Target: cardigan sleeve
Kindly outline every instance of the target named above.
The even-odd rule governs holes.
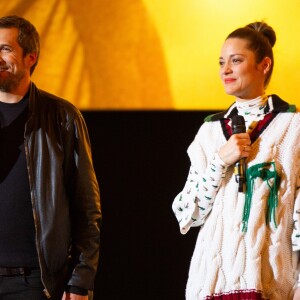
[[[206,170],[203,174],[192,165],[191,165],[186,183],[183,189],[175,198],[172,207],[174,213],[179,223],[180,231],[183,234],[187,233],[191,227],[201,226],[204,223],[207,216],[211,210],[214,202],[215,197],[226,172],[227,166],[219,157],[216,153],[214,159],[209,164]]]

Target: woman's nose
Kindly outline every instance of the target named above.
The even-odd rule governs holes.
[[[229,62],[225,62],[223,66],[222,70],[224,74],[228,74],[232,72],[232,70],[231,66]]]

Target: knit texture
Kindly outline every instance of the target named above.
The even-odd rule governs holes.
[[[253,186],[250,209],[247,224],[247,232],[243,231],[243,217],[245,202],[245,195],[237,192],[237,186],[233,173],[233,166],[228,167],[218,163],[217,171],[222,173],[224,167],[224,175],[210,204],[210,208],[205,217],[201,219],[201,210],[197,209],[197,202],[194,195],[190,196],[195,206],[187,205],[192,215],[196,216],[197,220],[185,221],[184,227],[188,225],[183,234],[192,226],[201,225],[190,267],[189,276],[186,292],[186,300],[201,300],[216,294],[229,293],[233,291],[256,291],[262,293],[262,298],[275,300],[292,299],[293,289],[297,283],[296,259],[298,254],[292,252],[292,243],[294,203],[300,202],[297,184],[300,166],[300,115],[293,113],[279,113],[258,139],[252,144],[250,156],[247,160],[248,168],[264,163],[272,163],[280,179],[276,210],[272,210],[270,218],[276,218],[276,222],[266,222],[266,217],[269,210],[268,201],[272,188],[275,183],[272,177],[269,181],[257,176],[253,181]],[[211,122],[203,124],[188,151],[191,161],[191,168],[194,174],[198,173],[198,181],[210,166],[210,162],[216,159],[214,155],[226,141],[221,128],[220,122]],[[177,206],[173,204],[175,211]]]

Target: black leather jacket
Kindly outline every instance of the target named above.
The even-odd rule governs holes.
[[[36,244],[45,292],[47,296],[55,299],[63,290],[66,284],[84,289],[92,290],[98,263],[100,236],[100,225],[101,215],[99,189],[95,173],[93,168],[89,137],[85,123],[81,114],[72,104],[64,100],[39,89],[31,82],[29,104],[29,115],[25,130],[25,147],[36,234]]]

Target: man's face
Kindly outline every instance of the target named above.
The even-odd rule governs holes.
[[[19,33],[17,28],[0,28],[0,91],[10,93],[12,93],[18,89],[19,85],[21,85],[24,78],[30,78],[30,68],[32,64],[31,62],[32,58],[29,54],[25,56],[23,54],[23,50],[18,43],[18,33]]]

